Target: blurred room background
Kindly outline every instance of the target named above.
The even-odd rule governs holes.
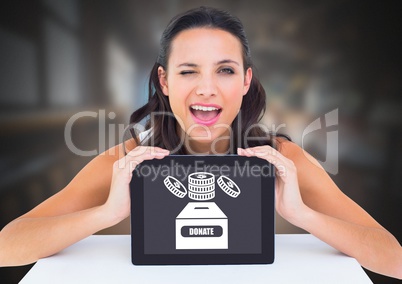
[[[263,121],[270,126],[285,124],[279,131],[289,134],[293,140],[324,163],[333,149],[326,149],[328,132],[338,133],[339,142],[336,170],[329,173],[338,186],[402,242],[402,182],[400,178],[402,151],[402,112],[401,43],[401,18],[395,2],[378,1],[254,0],[197,1],[183,0],[156,1],[46,0],[2,0],[0,7],[0,228],[63,188],[96,153],[118,143],[118,128],[127,125],[131,112],[144,104],[147,98],[147,77],[157,57],[159,39],[169,20],[178,13],[202,5],[226,9],[241,19],[247,32],[257,73],[267,92],[268,107]],[[72,128],[72,142],[79,149],[92,152],[85,156],[78,155],[67,147],[64,132],[69,119],[84,110],[92,114],[75,121]],[[0,268],[0,283],[17,283],[31,266],[19,268]],[[278,217],[277,233],[297,233],[302,232]],[[325,114],[337,109],[337,119],[334,125],[325,127]],[[128,222],[100,233],[129,233]],[[303,132],[309,124],[318,119],[324,126],[304,136]],[[394,283],[391,279],[367,272],[375,283]]]

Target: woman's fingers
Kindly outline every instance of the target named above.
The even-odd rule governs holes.
[[[144,161],[144,160],[161,159],[170,154],[168,150],[157,147],[138,146],[127,154],[126,156],[119,160],[119,167],[123,168],[127,168],[132,171],[133,170],[134,170],[136,166]]]
[[[294,165],[292,161],[285,157],[278,151],[269,146],[257,146],[259,147],[248,148],[246,149],[238,148],[238,154],[249,157],[255,156],[256,157],[261,158],[266,160],[273,165],[274,165],[277,171],[277,175],[282,177],[286,176],[288,171],[293,169]]]
[[[258,155],[262,157],[266,155],[278,157],[281,160],[285,162],[285,161],[289,161],[286,157],[282,155],[279,151],[270,146],[266,145],[267,146],[260,146],[249,148],[248,149],[253,151],[256,155]]]
[[[123,219],[129,215],[130,209],[129,184],[131,180],[134,169],[145,160],[161,159],[169,154],[169,151],[156,147],[146,147],[140,146],[131,151],[124,157],[116,161],[113,166],[113,173],[110,191],[108,199],[105,205],[110,209],[111,214],[114,214],[119,221]]]
[[[238,154],[241,155],[247,156],[249,157],[254,156],[265,159],[269,162],[273,164],[275,164],[279,162],[282,163],[286,164],[288,161],[288,159],[274,149],[268,146],[266,147],[268,148],[257,148],[259,149],[253,148],[248,148],[246,149],[238,148]]]

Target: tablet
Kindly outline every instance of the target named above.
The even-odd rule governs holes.
[[[155,159],[143,162],[134,169],[130,184],[131,206],[131,229],[132,263],[136,265],[205,264],[269,264],[274,262],[274,223],[275,217],[274,182],[275,168],[265,160],[254,157],[245,157],[236,155],[214,156],[171,155],[159,160]]]

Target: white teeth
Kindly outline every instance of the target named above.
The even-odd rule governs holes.
[[[208,107],[196,105],[191,106],[192,109],[204,111],[211,111],[218,110],[218,108],[212,107]]]

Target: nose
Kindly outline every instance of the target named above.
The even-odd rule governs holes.
[[[207,97],[212,96],[216,96],[217,94],[217,87],[215,79],[213,75],[205,75],[201,76],[198,82],[196,89],[196,94],[198,95]]]

